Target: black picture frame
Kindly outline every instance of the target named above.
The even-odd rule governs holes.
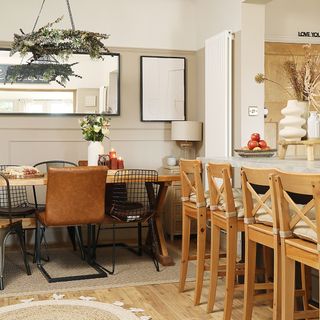
[[[144,122],[169,122],[177,120],[186,120],[186,57],[158,56],[144,56],[140,56],[140,91],[141,121]],[[154,93],[154,99],[151,97]]]

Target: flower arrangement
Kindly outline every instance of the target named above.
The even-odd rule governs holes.
[[[109,128],[111,119],[105,117],[101,115],[88,115],[81,119],[80,120],[80,124],[82,131],[83,136],[86,141],[103,141],[104,137],[109,138],[110,132]]]
[[[290,84],[290,91],[285,88],[278,82],[268,78],[264,74],[260,73],[255,76],[255,81],[262,84],[265,80],[278,85],[288,94],[288,96],[299,101],[309,101],[309,106],[313,106],[318,111],[320,111],[320,104],[319,100],[320,94],[320,57],[318,51],[312,49],[310,44],[308,44],[303,46],[304,50],[304,56],[303,61],[300,65],[294,58],[287,60],[283,63],[283,70]]]

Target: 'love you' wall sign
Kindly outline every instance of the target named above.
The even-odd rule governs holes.
[[[298,37],[311,37],[320,38],[320,32],[316,32],[304,31],[299,31],[298,33]]]

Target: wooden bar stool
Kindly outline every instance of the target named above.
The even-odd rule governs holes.
[[[280,245],[278,233],[279,225],[275,211],[271,209],[277,205],[276,199],[270,187],[271,183],[270,176],[276,174],[278,170],[272,169],[241,168],[241,173],[243,197],[245,213],[244,224],[245,222],[245,275],[244,298],[244,309],[243,320],[250,320],[252,316],[254,297],[254,291],[258,289],[273,289],[273,295],[267,294],[264,299],[273,298],[273,319],[280,319],[280,253]],[[256,256],[257,244],[270,248],[274,250],[274,270],[273,283],[266,279],[264,283],[255,284],[256,266]],[[259,187],[261,191],[256,191]]]
[[[181,160],[180,163],[181,188],[182,198],[182,220],[183,224],[182,231],[182,247],[180,273],[179,290],[180,292],[184,291],[189,261],[192,260],[196,260],[196,279],[194,300],[194,304],[197,305],[200,303],[205,267],[206,224],[209,217],[210,213],[206,206],[206,201],[201,177],[202,165],[200,161],[196,160]],[[191,220],[196,220],[197,224],[197,252],[196,256],[190,256],[189,252],[190,248],[190,234]]]
[[[320,271],[320,175],[306,174],[301,174],[278,172],[278,174],[272,178],[276,191],[276,195],[279,202],[278,204],[280,225],[281,253],[282,270],[281,277],[281,295],[282,311],[281,320],[302,319],[320,319],[320,315],[319,310],[308,309],[308,302],[304,298],[304,311],[294,312],[295,272],[295,261]],[[296,194],[311,196],[309,201],[303,206],[298,204]]]
[[[211,312],[215,302],[217,283],[219,271],[225,270],[226,278],[226,282],[224,304],[224,312],[223,319],[231,319],[233,298],[235,286],[235,276],[244,273],[244,263],[237,263],[237,236],[239,231],[244,232],[243,214],[242,195],[239,189],[232,189],[231,178],[232,169],[230,164],[219,164],[209,163],[207,167],[209,187],[210,199],[211,226],[210,279],[210,284],[207,309],[207,312]],[[222,229],[226,234],[227,243],[226,262],[225,266],[219,265],[220,249],[220,237]]]

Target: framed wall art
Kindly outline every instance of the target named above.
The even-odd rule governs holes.
[[[161,121],[186,120],[186,59],[182,57],[142,56],[141,57],[141,121]]]

